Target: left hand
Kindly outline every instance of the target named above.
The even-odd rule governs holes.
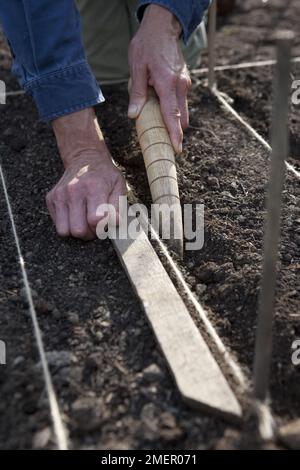
[[[170,136],[174,149],[176,153],[182,153],[183,130],[188,127],[189,121],[187,98],[188,91],[191,86],[191,80],[181,50],[179,42],[181,31],[180,23],[170,11],[158,5],[152,4],[147,7],[139,30],[131,42],[129,50],[129,60],[132,82],[128,115],[132,119],[137,118],[147,100],[147,90],[149,85],[154,88],[159,98],[162,114]]]
[[[113,163],[111,156],[105,142],[94,111],[91,107],[57,118],[52,123],[58,146],[65,169],[64,174],[52,190],[48,193],[46,198],[47,206],[58,233],[61,237],[71,236],[85,240],[92,240],[97,238],[97,228],[99,221],[104,228],[108,219],[106,208],[109,204],[115,215],[114,222],[119,223],[119,197],[127,195],[126,186],[123,176]]]

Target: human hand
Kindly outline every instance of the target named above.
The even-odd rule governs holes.
[[[119,196],[126,194],[126,185],[122,175],[113,163],[92,109],[87,109],[58,119],[53,122],[53,127],[62,159],[65,167],[65,171],[62,177],[53,189],[48,193],[46,198],[47,206],[58,234],[63,237],[71,236],[85,240],[91,240],[96,238],[96,229],[98,222],[108,215],[99,211],[99,205],[110,204],[115,208],[118,219],[118,210]]]
[[[188,127],[189,119],[187,99],[188,90],[191,86],[191,80],[180,48],[179,39],[181,32],[181,25],[170,11],[163,7],[153,4],[146,8],[142,22],[137,33],[131,42],[129,50],[129,61],[132,81],[128,114],[131,119],[137,118],[141,111],[147,99],[147,92],[148,86],[153,86],[160,100],[160,106],[165,123],[168,129],[173,146],[176,153],[182,153],[183,130]]]

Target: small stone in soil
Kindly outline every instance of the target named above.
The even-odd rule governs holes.
[[[145,404],[141,412],[141,419],[144,421],[153,420],[155,416],[156,412],[156,408],[154,404],[152,403],[148,403],[146,404]]]
[[[33,437],[33,445],[32,443],[33,449],[42,449],[46,447],[51,437],[51,429],[48,427],[47,427],[42,430],[37,432]]]
[[[213,262],[210,262],[208,263],[202,267],[199,267],[197,270],[197,274],[198,280],[205,282],[213,282],[214,278],[214,273],[218,270],[218,266],[217,264]]]
[[[226,276],[227,275],[234,271],[234,266],[232,262],[227,262],[229,263],[225,263],[218,268],[214,274],[214,280],[217,282],[221,282],[225,280]]]
[[[201,296],[207,289],[207,286],[204,284],[197,284],[196,287],[196,291],[197,295]]]
[[[147,381],[150,381],[160,379],[163,375],[161,369],[155,364],[150,364],[149,366],[145,368],[142,372],[142,378]]]
[[[102,424],[105,417],[102,400],[91,397],[85,397],[77,400],[73,403],[71,408],[73,417],[79,430],[89,432],[94,431],[100,428]]]
[[[281,442],[287,446],[289,448],[293,450],[300,450],[300,419],[297,419],[280,428],[279,435]]]
[[[213,189],[219,189],[220,185],[218,178],[213,176],[209,176],[207,179],[207,182],[209,186]]]
[[[195,262],[193,261],[189,261],[187,264],[188,269],[193,269],[195,266]]]
[[[295,207],[294,211],[297,217],[300,215],[300,207]]]
[[[175,428],[176,426],[176,420],[174,416],[171,413],[167,412],[163,412],[160,417],[161,423],[165,426],[169,428]]]
[[[42,280],[40,279],[36,279],[35,281],[35,285],[40,288],[42,285]]]
[[[56,368],[60,368],[69,366],[73,363],[76,362],[75,357],[71,352],[62,350],[63,351],[50,351],[46,353],[46,358],[48,362],[49,366],[55,367]]]
[[[75,325],[79,323],[80,319],[79,321],[79,315],[77,313],[73,312],[69,312],[67,317],[70,322],[71,323]]]
[[[39,299],[35,301],[35,307],[39,314],[49,314],[51,313],[54,317],[55,315],[55,310],[57,310],[54,305],[49,302],[42,299]]]
[[[286,262],[291,262],[292,258],[293,257],[289,254],[287,253],[283,255],[283,260]]]
[[[17,356],[13,362],[13,365],[16,366],[23,362],[24,362],[24,357],[22,356]]]
[[[102,341],[103,337],[104,339],[104,334],[99,330],[100,331],[95,331],[94,333],[95,339],[96,337],[99,342]]]

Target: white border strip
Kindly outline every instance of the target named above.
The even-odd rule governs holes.
[[[249,124],[242,118],[226,100],[218,90],[214,88],[213,93],[219,101],[226,109],[228,111],[234,116],[236,120],[246,128],[248,132],[260,142],[267,150],[271,152],[272,148],[264,138]],[[287,170],[291,172],[295,176],[300,179],[300,172],[295,169],[289,162],[285,162]]]
[[[216,71],[220,71],[235,70],[251,68],[270,66],[272,66],[276,64],[276,60],[266,60],[264,61],[248,62],[237,64],[227,65],[221,66],[217,66],[213,69]],[[208,67],[205,68],[193,69],[192,68],[191,73],[195,75],[201,75],[207,73],[209,71]],[[292,63],[299,63],[300,61],[300,57],[296,57],[291,60]]]
[[[66,432],[64,427],[52,381],[48,365],[41,333],[32,297],[32,294],[21,250],[14,219],[6,184],[1,164],[0,165],[0,175],[10,220],[19,259],[24,286],[29,306],[29,310],[33,324],[35,337],[41,361],[46,388],[50,408],[57,445],[59,450],[68,450]]]

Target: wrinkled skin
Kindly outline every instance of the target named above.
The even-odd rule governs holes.
[[[55,225],[58,234],[62,237],[71,236],[85,240],[91,240],[96,238],[96,229],[98,222],[107,214],[99,212],[98,207],[104,204],[112,204],[118,213],[118,197],[126,194],[126,186],[123,176],[115,166],[104,141],[93,110],[87,109],[58,119],[54,122],[53,126],[61,156],[65,167],[65,172],[54,188],[48,194],[46,200],[48,209]]]
[[[130,118],[136,118],[145,104],[147,97],[147,89],[149,85],[154,88],[159,98],[162,113],[174,148],[177,153],[181,153],[182,149],[183,131],[188,125],[189,121],[188,113],[187,96],[191,83],[187,67],[182,54],[179,42],[179,38],[181,34],[181,26],[172,14],[164,8],[157,5],[151,5],[146,11],[140,27],[129,48],[129,60],[132,82],[128,114]]]
[[[71,236],[85,240],[96,239],[96,225],[101,221],[101,225],[107,214],[98,210],[101,204],[112,204],[115,208],[118,216],[118,207],[119,197],[126,194],[126,186],[123,177],[114,164],[104,140],[93,109],[89,108],[56,119],[52,123],[58,146],[65,169],[63,176],[46,197],[47,206],[58,233],[61,237]],[[188,125],[188,116],[187,95],[191,82],[179,45],[181,26],[173,15],[166,9],[157,5],[149,5],[146,9],[140,28],[130,44],[129,55],[132,83],[128,113],[129,117],[133,119],[138,116],[147,98],[147,89],[150,84],[159,96],[162,113],[176,153],[182,152],[183,131]]]

